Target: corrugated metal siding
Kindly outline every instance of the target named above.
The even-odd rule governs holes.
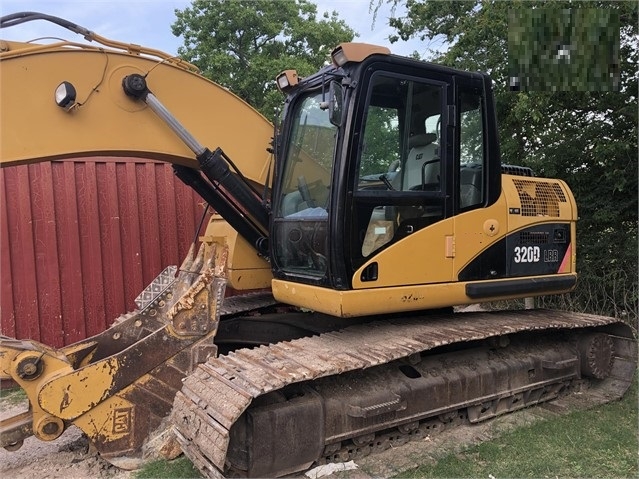
[[[49,162],[0,169],[0,245],[1,249],[0,322],[2,334],[20,339],[31,338],[55,347],[66,345],[103,331],[118,315],[135,308],[134,299],[149,282],[166,266],[180,263],[187,252],[204,210],[203,200],[174,176],[171,166],[165,163],[119,158],[92,158]]]

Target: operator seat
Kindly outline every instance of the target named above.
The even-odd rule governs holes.
[[[423,183],[427,185],[439,184],[440,166],[440,162],[429,163],[424,168],[424,164],[440,157],[438,145],[434,142],[437,138],[434,133],[422,133],[411,136],[408,143],[410,149],[409,154],[403,169],[401,190],[406,191],[416,187],[420,187]],[[425,179],[422,183],[422,171],[424,171]]]
[[[301,194],[297,191],[294,191],[287,194],[283,197],[282,206],[282,216],[285,217],[289,216],[306,209],[310,207],[303,199]]]

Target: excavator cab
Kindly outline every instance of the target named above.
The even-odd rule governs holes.
[[[437,224],[444,225],[452,236],[453,218],[461,213],[495,204],[500,195],[501,176],[497,134],[490,79],[486,75],[463,72],[415,60],[393,56],[373,46],[361,45],[355,56],[347,57],[342,46],[336,50],[340,64],[336,63],[305,79],[283,89],[287,95],[274,184],[271,233],[273,273],[276,279],[346,291],[363,282],[372,287],[385,272],[375,258],[392,249],[399,251],[403,240]],[[433,248],[425,236],[419,248]],[[410,255],[412,249],[408,248],[401,254]],[[443,252],[432,250],[433,256]]]

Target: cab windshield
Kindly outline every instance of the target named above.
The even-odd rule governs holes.
[[[321,90],[307,94],[297,100],[289,117],[291,122],[288,147],[282,172],[282,191],[274,214],[275,258],[279,266],[284,272],[307,274],[314,276],[323,276],[326,271],[327,241],[327,222],[328,218],[330,182],[337,131],[337,127],[330,123],[328,111],[320,107],[323,97]]]
[[[320,108],[322,97],[321,91],[308,95],[299,101],[292,117],[291,139],[285,164],[283,179],[283,200],[280,204],[279,216],[286,217],[293,215],[300,217],[305,216],[326,215],[326,209],[335,142],[336,127],[330,123],[327,111]]]

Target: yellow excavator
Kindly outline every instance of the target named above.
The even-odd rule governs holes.
[[[158,451],[170,458],[182,450],[207,477],[285,475],[327,461],[349,460],[460,423],[473,423],[579,391],[593,401],[609,401],[623,396],[636,371],[637,347],[631,328],[614,318],[551,310],[455,312],[453,306],[569,292],[576,285],[576,203],[564,181],[535,177],[529,168],[502,165],[490,77],[392,55],[386,47],[345,42],[332,51],[331,64],[305,79],[288,69],[275,79],[286,100],[278,129],[232,93],[204,78],[188,63],[155,50],[109,40],[66,20],[32,12],[2,16],[2,28],[38,19],[51,21],[87,38],[92,44],[63,41],[47,44],[0,41],[0,158],[2,166],[92,155],[138,157],[163,160],[216,211],[205,232],[179,268],[167,268],[137,298],[138,309],[120,317],[103,333],[57,350],[28,339],[0,338],[0,378],[13,380],[27,392],[29,411],[0,422],[1,446],[15,451],[27,436],[52,441],[73,424],[83,430],[102,457],[123,468],[132,468]],[[226,298],[227,285],[238,294]]]

